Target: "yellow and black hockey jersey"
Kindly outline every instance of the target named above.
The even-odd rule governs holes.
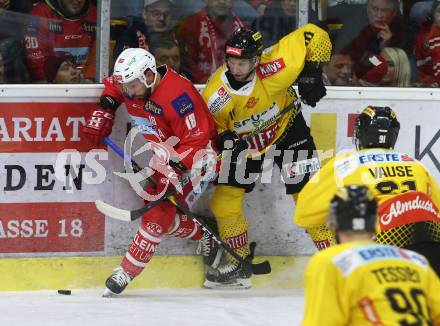
[[[378,201],[379,207],[377,238],[379,242],[396,245],[402,247],[415,242],[412,222],[420,222],[424,223],[423,230],[426,241],[435,241],[440,242],[440,218],[437,213],[440,206],[440,189],[435,180],[422,163],[412,158],[408,155],[394,150],[375,148],[377,149],[366,149],[356,152],[342,153],[337,155],[323,166],[311,179],[302,190],[299,195],[295,212],[295,223],[299,226],[307,228],[326,225],[330,202],[336,192],[337,188],[347,185],[365,185],[369,187]],[[423,206],[422,210],[428,213],[418,218],[407,219],[412,214],[399,214]],[[387,212],[388,216],[381,214]]]
[[[283,37],[278,43],[264,50],[262,55],[253,80],[236,91],[232,88],[226,76],[227,68],[226,64],[222,65],[210,78],[202,94],[217,124],[219,133],[225,130],[233,130],[242,137],[256,128],[259,124],[272,118],[280,111],[288,106],[297,98],[292,85],[298,77],[304,66],[305,61],[325,62],[329,61],[331,53],[331,44],[327,32],[312,24],[308,24]],[[279,139],[284,132],[289,123],[298,114],[298,110],[292,110],[249,141],[249,148],[262,153]]]
[[[431,325],[440,325],[440,281],[424,257],[412,251],[402,249],[392,246],[377,244],[370,242],[352,242],[331,247],[317,253],[311,259],[305,273],[305,309],[302,326],[338,326],[347,325],[360,326]]]

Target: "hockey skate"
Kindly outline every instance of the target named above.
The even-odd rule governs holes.
[[[114,269],[113,274],[109,277],[107,279],[105,283],[106,287],[102,296],[105,297],[110,297],[114,294],[120,294],[132,280],[132,278],[129,274],[124,271],[122,267],[116,267],[118,268]]]
[[[198,246],[196,250],[196,255],[202,255],[203,257],[204,264],[213,268],[217,268],[221,260],[223,250],[207,231],[204,229],[202,229],[202,236],[199,241]],[[218,233],[216,222],[212,219],[208,219],[204,219],[204,220],[208,227],[217,235]]]
[[[241,264],[237,262],[229,262],[223,265],[222,265],[217,268],[210,268],[206,275],[206,280],[204,283],[204,287],[213,289],[220,288],[230,289],[232,288],[241,289],[245,289],[250,288],[252,284],[251,281],[252,272],[251,265],[247,264]]]

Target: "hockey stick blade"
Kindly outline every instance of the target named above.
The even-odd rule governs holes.
[[[106,216],[123,221],[128,222],[132,221],[130,211],[118,208],[108,204],[100,200],[96,200],[95,203],[96,207],[100,212]]]
[[[262,275],[271,273],[271,267],[269,261],[268,262],[267,260],[260,263],[252,263],[252,273],[256,275]]]

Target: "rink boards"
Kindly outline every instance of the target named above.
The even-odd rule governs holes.
[[[120,222],[104,218],[95,208],[93,200],[100,199],[122,208],[137,208],[142,206],[142,202],[126,182],[111,172],[124,170],[123,162],[113,153],[104,148],[96,148],[81,137],[80,130],[85,114],[95,106],[101,89],[99,85],[76,86],[68,89],[58,86],[28,86],[4,86],[0,96],[0,249],[0,268],[4,276],[0,290],[30,290],[66,287],[76,288],[99,287],[124,255],[138,224]],[[438,121],[440,92],[436,90],[371,88],[367,89],[343,88],[332,88],[325,99],[315,108],[304,107],[303,112],[311,127],[312,133],[323,158],[332,156],[335,150],[354,148],[351,142],[352,124],[358,113],[367,105],[389,105],[396,111],[401,127],[396,148],[418,159],[429,168],[440,183],[440,131]],[[270,276],[253,277],[256,287],[301,287],[302,272],[309,255],[314,252],[313,245],[301,229],[296,228],[292,221],[294,206],[290,198],[285,196],[278,171],[274,171],[274,180],[269,184],[259,184],[253,193],[247,195],[244,207],[250,222],[249,237],[258,243],[257,256],[269,256],[274,271]],[[200,257],[194,257],[195,244],[185,240],[167,239],[162,242],[157,255],[139,279],[134,282],[133,287],[200,287],[203,279],[203,268]],[[125,110],[120,110],[111,138],[123,147],[128,120]],[[208,212],[209,192],[199,202],[196,209],[200,212]]]

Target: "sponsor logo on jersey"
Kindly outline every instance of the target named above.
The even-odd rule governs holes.
[[[251,131],[256,128],[258,128],[267,121],[274,117],[279,111],[279,109],[276,103],[273,103],[270,108],[262,112],[253,114],[247,118],[242,120],[236,121],[234,123],[234,130],[239,133],[243,133]]]
[[[83,26],[83,30],[88,33],[96,33],[96,23],[90,22],[85,22],[81,25]]]
[[[257,69],[257,72],[261,80],[272,76],[278,73],[284,69],[285,68],[285,64],[283,58],[280,58],[273,61],[265,63],[259,65]]]
[[[131,118],[134,125],[136,125],[140,133],[145,134],[145,135],[150,134],[158,136],[157,129],[149,119],[135,116],[132,115]]]
[[[372,164],[379,162],[387,163],[388,162],[405,162],[413,160],[407,155],[402,153],[392,152],[381,153],[373,152],[368,152],[366,153],[360,153],[359,157],[359,164],[364,165]]]
[[[228,54],[237,56],[241,56],[243,49],[238,48],[229,46],[227,46],[225,52]]]
[[[145,228],[147,232],[151,234],[157,236],[161,236],[163,232],[162,228],[159,224],[152,222],[148,222],[145,224]]]
[[[245,106],[247,108],[254,108],[257,103],[258,103],[259,99],[260,98],[252,97],[254,96],[250,97]]]
[[[293,178],[300,175],[304,175],[308,173],[312,173],[318,171],[320,168],[320,162],[318,158],[313,158],[309,159],[295,162],[289,164],[285,167],[287,176],[291,178]]]
[[[171,102],[174,109],[181,118],[182,118],[189,113],[192,113],[194,110],[194,105],[191,99],[187,93],[183,93],[178,97]]]
[[[386,201],[381,204],[378,210],[379,222],[381,230],[384,231],[399,226],[417,222],[428,221],[432,221],[440,223],[440,218],[439,211],[429,196],[423,193],[414,191],[412,191],[401,194]]]
[[[62,34],[64,31],[64,26],[62,22],[58,20],[53,20],[49,19],[48,22],[48,31],[52,33],[58,34]]]
[[[272,142],[276,135],[279,128],[279,124],[274,124],[255,135],[249,139],[248,140],[249,149],[251,150],[255,149],[259,151],[263,150],[265,148]]]
[[[154,115],[159,116],[163,116],[163,110],[161,106],[151,100],[147,100],[144,106],[145,111]]]
[[[208,100],[207,103],[209,109],[212,114],[214,114],[218,112],[231,100],[231,97],[222,85]]]
[[[350,248],[333,257],[332,261],[340,270],[345,276],[347,276],[360,267],[367,264],[382,260],[401,260],[410,261],[424,267],[427,267],[427,261],[417,253],[395,247],[384,245],[372,244],[370,245],[363,245]]]
[[[82,38],[82,35],[80,34],[67,34],[69,35],[65,35],[64,37],[66,40],[73,39],[78,39]]]

